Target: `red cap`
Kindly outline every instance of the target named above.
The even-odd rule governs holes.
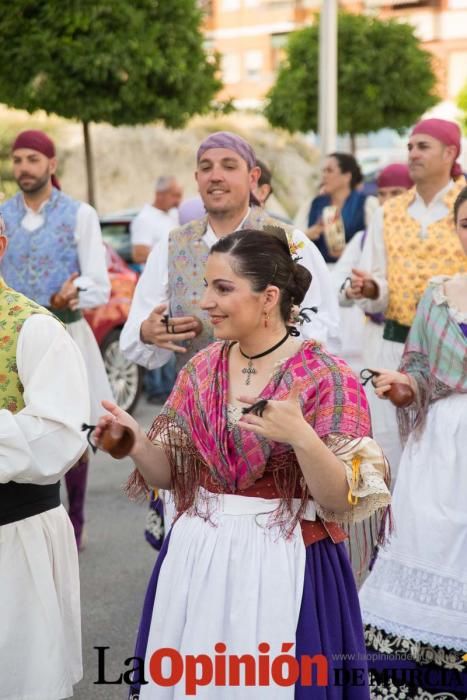
[[[20,133],[16,138],[12,146],[12,152],[21,148],[25,148],[37,151],[44,155],[50,159],[55,157],[55,146],[52,140],[43,132],[39,130],[27,130]],[[58,189],[61,189],[59,182],[55,175],[51,175],[52,185]]]
[[[413,186],[413,182],[410,177],[408,167],[406,164],[395,163],[385,167],[378,176],[377,183],[378,188],[389,187],[401,187],[409,189]]]
[[[461,134],[460,127],[454,122],[449,121],[442,119],[432,118],[423,120],[417,123],[412,131],[411,135],[424,134],[431,136],[448,146],[456,146],[456,151],[455,160],[459,156],[461,149]],[[455,178],[462,174],[462,169],[459,163],[454,162],[451,172],[452,177]]]

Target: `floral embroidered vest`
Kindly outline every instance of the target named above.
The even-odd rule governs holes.
[[[44,306],[48,306],[50,297],[59,290],[64,282],[72,273],[80,271],[75,235],[77,214],[80,203],[53,187],[52,195],[43,208],[44,224],[33,231],[29,231],[21,225],[26,213],[23,196],[19,193],[5,203],[0,209],[5,221],[8,240],[8,248],[0,266],[0,270],[7,284],[27,297]]]
[[[208,221],[207,215],[203,219],[192,221],[170,233],[169,238],[168,265],[168,291],[171,305],[170,312],[172,316],[184,316],[197,315],[203,323],[203,329],[200,335],[184,344],[188,349],[187,353],[182,354],[176,353],[176,363],[177,371],[199,351],[214,341],[213,330],[206,318],[205,313],[200,310],[199,305],[204,292],[204,269],[209,253],[209,248],[202,239],[206,232]],[[257,229],[261,230],[266,226],[274,226],[282,228],[286,233],[292,250],[292,238],[293,228],[271,217],[258,207],[252,207],[249,214],[242,225],[241,229]]]
[[[387,260],[387,274],[389,297],[386,318],[407,326],[412,324],[418,303],[426,288],[430,278],[437,275],[451,275],[467,271],[467,263],[455,230],[452,213],[454,201],[466,183],[461,177],[448,192],[443,200],[450,211],[445,217],[427,226],[427,236],[423,239],[420,234],[420,223],[413,219],[407,211],[414,197],[413,189],[390,200],[384,206],[384,238]]]
[[[23,388],[18,373],[16,358],[17,343],[19,334],[24,323],[32,314],[39,313],[51,315],[48,311],[26,297],[10,288],[6,284],[0,277],[0,408],[6,409],[12,413],[17,413],[24,407]]]

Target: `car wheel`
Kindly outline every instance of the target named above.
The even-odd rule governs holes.
[[[114,329],[104,340],[101,346],[101,351],[110,384],[116,403],[124,410],[131,413],[135,406],[141,393],[142,387],[143,369],[125,358],[120,349],[119,343],[120,329]]]

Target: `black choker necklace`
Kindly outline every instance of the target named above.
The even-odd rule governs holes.
[[[239,344],[239,350],[241,354],[244,358],[248,359],[248,367],[243,369],[241,373],[246,374],[246,379],[245,384],[248,385],[250,384],[250,379],[251,375],[257,373],[253,366],[252,361],[258,359],[267,355],[271,353],[284,344],[289,337],[289,331],[287,331],[286,335],[277,343],[272,347],[263,352],[256,355],[250,356],[244,353]]]

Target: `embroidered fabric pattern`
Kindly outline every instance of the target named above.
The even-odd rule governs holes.
[[[424,643],[434,646],[442,646],[451,649],[462,650],[465,646],[465,639],[463,638],[442,635],[438,633],[430,633],[425,630],[421,630],[405,625],[395,623],[379,616],[362,611],[365,622],[385,631],[386,633],[395,635],[395,636],[407,639],[419,639],[423,637]]]
[[[448,670],[456,670],[462,673],[466,667],[461,657],[461,652],[454,649],[436,645],[431,645],[408,637],[404,635],[398,635],[386,632],[371,624],[365,625],[365,644],[376,651],[387,655],[391,655],[408,658],[409,654],[412,660],[421,665],[434,664],[439,667]]]
[[[387,685],[378,682],[374,675],[370,671],[369,675],[370,683],[370,693],[372,700],[459,700],[460,696],[450,693],[443,692],[432,694],[419,687],[415,690],[405,685],[397,686],[390,681]]]
[[[401,598],[440,609],[440,616],[445,611],[467,612],[467,605],[465,591],[465,584],[456,579],[434,573],[427,570],[410,566],[398,561],[381,557],[380,564],[372,574],[375,588]]]

